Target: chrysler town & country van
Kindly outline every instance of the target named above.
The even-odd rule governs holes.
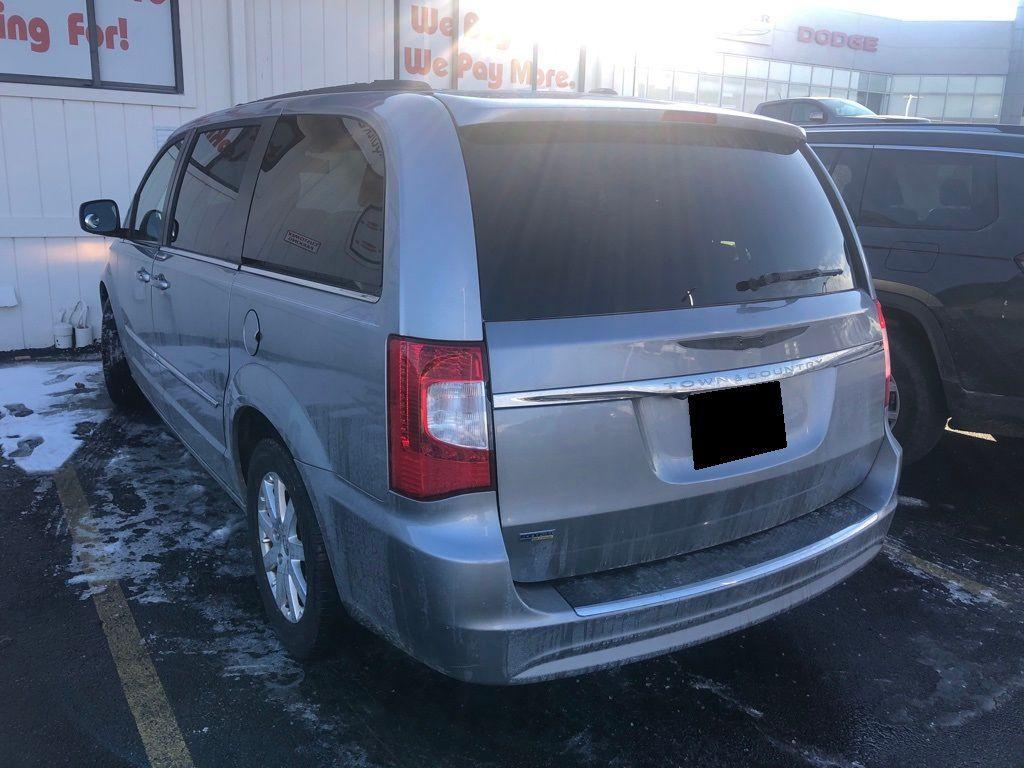
[[[123,219],[112,200],[83,204],[82,227],[113,239],[102,280],[104,372],[115,403],[146,400],[247,514],[255,574],[269,618],[288,650],[302,659],[332,648],[343,611],[437,671],[466,680],[500,684],[541,680],[669,652],[753,624],[823,592],[867,564],[879,550],[893,513],[901,455],[884,418],[888,367],[885,327],[853,226],[831,180],[796,126],[750,115],[596,96],[472,95],[389,81],[274,97],[203,117],[177,130],[155,158]]]

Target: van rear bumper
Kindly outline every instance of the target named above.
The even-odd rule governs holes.
[[[452,677],[483,684],[507,684],[537,681],[634,661],[686,647],[750,626],[817,596],[863,567],[879,552],[895,510],[901,451],[887,429],[873,466],[862,484],[841,498],[802,517],[753,536],[686,555],[603,573],[542,583],[516,584],[511,577],[493,494],[475,494],[428,504],[417,504],[395,497],[386,509],[325,471],[302,467],[321,520],[341,598],[354,616],[414,657]]]

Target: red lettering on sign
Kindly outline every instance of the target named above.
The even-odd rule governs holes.
[[[438,28],[438,13],[436,8],[430,7],[425,8],[414,4],[411,8],[411,24],[414,30],[421,34],[432,34],[436,32]]]
[[[29,42],[29,47],[32,52],[43,53],[50,49],[50,32],[48,24],[44,19],[37,17],[28,19],[19,15],[6,15],[4,2],[0,2],[0,40],[6,40],[20,42]]]
[[[77,47],[83,40],[87,45],[92,39],[100,46],[113,50],[116,44],[121,50],[126,51],[130,49],[130,43],[128,39],[128,22],[124,17],[119,17],[117,25],[111,25],[104,28],[96,26],[91,29],[87,28],[84,14],[80,12],[75,12],[67,15],[68,43]]]
[[[437,9],[429,6],[412,5],[410,11],[411,16],[410,20],[413,30],[421,34],[432,35],[439,31],[445,36],[453,37],[455,22],[452,16],[439,17]],[[467,23],[469,19],[467,14]]]
[[[802,26],[797,28],[797,41],[801,43],[814,43],[820,45],[840,48],[845,47],[855,50],[861,50],[867,52],[876,52],[878,47],[878,38],[856,34],[852,35],[839,31],[834,31],[826,29],[815,29],[810,27]]]
[[[516,59],[512,59],[510,68],[511,74],[511,84],[530,84],[532,81],[532,61],[520,61]]]

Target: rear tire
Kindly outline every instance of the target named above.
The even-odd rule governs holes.
[[[258,588],[268,620],[288,653],[299,661],[325,656],[336,646],[342,612],[322,535],[305,486],[290,454],[275,438],[264,438],[253,449],[248,467],[246,507],[251,551]],[[276,499],[282,499],[283,503],[277,506]]]
[[[894,336],[891,341],[893,379],[899,390],[899,407],[898,418],[892,428],[895,436],[903,449],[903,462],[909,465],[921,459],[931,451],[942,436],[948,416],[945,401],[934,360],[926,343],[912,337]]]
[[[144,397],[133,377],[120,341],[112,307],[109,298],[103,302],[102,313],[101,344],[102,366],[106,388],[111,401],[116,405],[123,408],[136,409],[144,403]]]

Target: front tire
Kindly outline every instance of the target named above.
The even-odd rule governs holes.
[[[131,409],[139,407],[144,401],[144,397],[133,377],[120,340],[110,299],[103,301],[102,312],[101,343],[102,366],[106,388],[111,401],[119,407]]]
[[[894,423],[890,420],[893,433],[903,449],[903,463],[909,465],[921,459],[931,451],[943,434],[947,417],[944,397],[934,361],[927,346],[922,351],[922,343],[914,343],[914,339],[895,337],[891,339],[892,351],[892,369],[895,399],[891,394],[889,403],[890,413],[895,401],[899,411]]]
[[[253,449],[248,468],[246,505],[251,551],[258,588],[267,617],[284,647],[296,659],[305,660],[323,656],[334,647],[342,612],[321,532],[305,486],[288,451],[276,439],[264,438]]]

